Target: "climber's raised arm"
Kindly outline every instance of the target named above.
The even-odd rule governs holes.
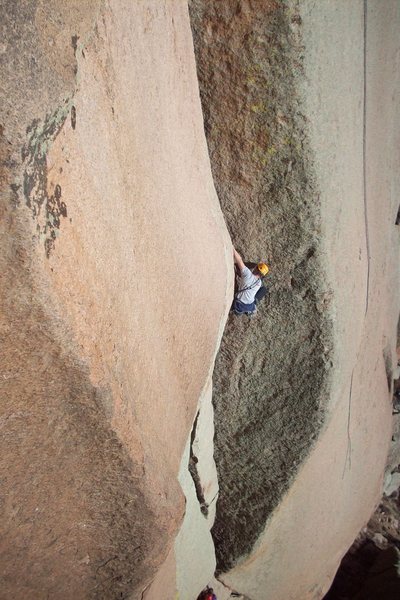
[[[257,309],[256,304],[265,296],[266,292],[261,280],[268,274],[269,270],[268,266],[263,262],[258,262],[251,271],[245,264],[242,258],[233,246],[233,254],[234,262],[240,271],[240,275],[237,279],[237,287],[235,292],[234,301],[232,305],[232,309],[236,315],[246,314],[249,315],[255,314]]]
[[[240,255],[233,246],[233,255],[235,264],[237,265],[240,271],[241,273],[245,267],[243,260]]]

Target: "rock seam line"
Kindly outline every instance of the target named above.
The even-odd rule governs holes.
[[[367,30],[367,0],[364,0],[363,7],[363,38],[364,42],[363,59],[363,144],[363,197],[364,209],[365,231],[367,255],[367,271],[366,294],[366,299],[365,316],[367,315],[369,299],[370,265],[370,248],[368,218],[367,193],[366,186],[366,103],[367,81],[367,63],[366,58]],[[342,477],[344,478],[347,462],[349,462],[349,471],[351,468],[351,435],[350,431],[351,413],[352,390],[354,371],[355,367],[353,367],[351,377],[348,408],[347,431],[347,436],[348,440],[347,444],[346,455]],[[359,351],[357,354],[356,363],[358,358]]]
[[[363,70],[364,74],[363,81],[363,193],[364,209],[365,229],[367,258],[367,276],[366,301],[365,316],[368,310],[369,296],[370,268],[370,244],[369,237],[368,214],[367,197],[366,174],[366,111],[367,81],[367,0],[364,0],[363,25],[364,52],[363,61]]]

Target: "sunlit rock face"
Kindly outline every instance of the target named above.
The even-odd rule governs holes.
[[[4,598],[140,598],[173,545],[186,508],[177,473],[203,390],[208,382],[232,287],[230,242],[213,186],[205,141],[187,6],[179,1],[43,2],[24,3],[3,2],[1,56],[3,89],[1,129],[1,368],[1,471],[2,477],[1,588]]]
[[[317,600],[324,595],[342,556],[378,501],[391,430],[391,394],[399,300],[398,248],[399,148],[399,6],[395,0],[345,3],[195,0],[184,0],[10,2],[2,3],[0,56],[2,88],[0,131],[0,282],[1,353],[0,360],[1,593],[6,598],[192,600],[210,581],[224,600],[234,591],[252,600]],[[248,261],[264,260],[270,265],[269,294],[254,319],[230,317],[221,338],[232,295],[232,251],[225,220],[236,247]]]

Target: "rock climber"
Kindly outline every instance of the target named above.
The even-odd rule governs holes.
[[[269,270],[268,266],[264,262],[259,262],[251,271],[245,264],[239,253],[233,247],[233,252],[234,262],[238,269],[240,274],[238,280],[238,288],[236,292],[232,308],[235,314],[239,315],[244,314],[250,315],[255,313],[257,309],[257,302],[265,295],[266,290],[262,285],[262,279],[268,274]]]

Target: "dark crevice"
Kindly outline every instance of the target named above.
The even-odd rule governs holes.
[[[196,437],[196,433],[198,420],[200,411],[198,411],[192,427],[190,445],[190,453],[188,467],[190,473],[194,483],[196,494],[200,507],[202,513],[206,518],[208,515],[208,505],[205,499],[201,482],[199,474],[197,468],[198,459],[195,455],[193,449],[193,444]]]
[[[395,223],[396,225],[400,225],[400,204],[398,210]]]
[[[367,539],[361,542],[356,542],[342,560],[339,569],[328,593],[324,596],[324,600],[398,600],[400,592],[400,573],[397,566],[400,558],[400,553],[395,544],[384,550],[376,546],[372,541]]]
[[[387,380],[388,392],[391,392],[393,380],[393,368],[392,353],[391,348],[388,343],[383,349],[383,357],[385,369],[386,379]]]

